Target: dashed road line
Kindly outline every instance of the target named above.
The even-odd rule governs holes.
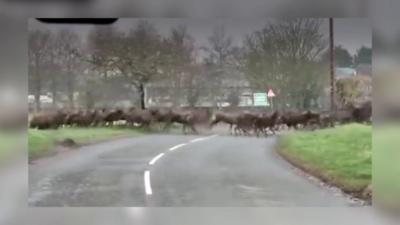
[[[198,139],[194,139],[189,142],[193,143],[207,139],[205,138],[196,138]]]
[[[144,183],[146,195],[152,195],[153,192],[152,191],[150,179],[150,171],[148,170],[147,169],[144,173]],[[194,139],[188,142],[191,143],[193,143],[205,140],[218,136],[219,135],[212,135],[210,136],[199,138]],[[153,165],[161,158],[166,154],[164,153],[160,153],[152,159],[149,163],[149,165]],[[169,151],[175,151],[175,150],[184,146],[188,144],[188,143],[182,143],[169,148]]]
[[[165,155],[165,153],[161,153],[159,154],[155,157],[149,162],[149,165],[154,165],[157,160],[158,160]]]
[[[190,141],[190,143],[193,143],[205,140],[218,136],[219,135],[212,135],[204,137],[200,138],[197,138]]]
[[[144,182],[146,195],[152,195],[152,190],[150,180],[150,171],[146,170],[144,173]]]
[[[186,145],[188,143],[181,143],[183,144],[179,144],[170,148],[169,147],[169,151],[173,151],[177,149]]]

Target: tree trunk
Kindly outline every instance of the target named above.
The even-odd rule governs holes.
[[[94,99],[93,94],[91,90],[86,90],[86,105],[87,109],[90,109],[94,107]]]
[[[73,89],[72,85],[73,87],[71,80],[71,78],[68,78],[67,84],[68,94],[69,106],[70,108],[74,108],[74,102]]]
[[[309,109],[310,107],[310,103],[311,99],[310,98],[310,93],[309,95],[308,91],[304,91],[303,95],[302,104],[303,109]]]
[[[139,85],[138,92],[139,90],[140,101],[140,105],[141,109],[145,109],[145,94],[144,85],[145,84],[141,83]]]
[[[182,88],[180,82],[180,77],[175,77],[175,81],[174,86],[175,88],[173,90],[173,96],[172,103],[173,101],[173,106],[178,107],[180,106],[180,99],[182,95],[181,96],[182,90]]]
[[[69,69],[68,73],[67,84],[67,90],[68,94],[69,106],[70,108],[74,108],[74,76],[70,69]]]
[[[36,83],[35,92],[35,109],[36,111],[40,111],[41,109],[40,94],[40,87],[39,83],[40,83],[37,79]]]
[[[36,111],[40,111],[41,109],[41,103],[40,99],[41,91],[41,78],[39,73],[39,69],[38,60],[36,60],[35,77],[35,107]]]
[[[198,100],[199,95],[197,90],[192,90],[192,88],[189,89],[191,90],[190,93],[188,95],[188,105],[192,107],[195,107]]]
[[[52,87],[52,104],[54,108],[57,107],[57,84],[56,79],[53,75],[52,77],[52,85],[51,83]]]

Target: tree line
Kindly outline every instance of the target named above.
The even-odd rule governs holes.
[[[372,48],[364,46],[360,47],[354,55],[351,55],[349,51],[339,44],[338,46],[335,46],[335,65],[338,67],[343,67],[354,68],[361,64],[367,64],[371,65],[372,63]],[[329,52],[326,52],[323,56],[324,61],[329,61]]]
[[[159,82],[171,88],[157,90],[159,96],[168,96],[175,106],[183,104],[194,106],[205,99],[209,99],[216,104],[220,101],[227,101],[232,105],[238,105],[240,91],[232,81],[244,79],[254,91],[264,91],[268,88],[273,88],[277,95],[275,102],[276,107],[289,107],[306,108],[318,106],[319,97],[328,83],[328,65],[324,57],[327,51],[327,41],[320,29],[322,19],[293,19],[269,22],[261,29],[246,35],[239,44],[235,43],[223,25],[215,26],[209,36],[207,46],[198,46],[195,39],[184,25],[172,27],[167,35],[162,35],[153,24],[145,20],[140,20],[127,30],[120,30],[113,26],[94,26],[85,39],[71,29],[64,29],[56,32],[44,29],[29,30],[29,92],[35,96],[35,109],[41,110],[40,94],[51,93],[54,107],[61,105],[73,108],[81,106],[92,108],[100,105],[111,106],[119,99],[129,99],[133,105],[145,108],[145,90],[148,85]],[[363,47],[353,62],[365,62]]]

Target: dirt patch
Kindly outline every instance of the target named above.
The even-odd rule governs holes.
[[[286,151],[282,148],[278,147],[277,150],[278,154],[291,164],[297,168],[298,168],[304,172],[309,174],[319,179],[327,185],[336,187],[340,189],[345,193],[355,198],[364,200],[367,204],[371,204],[372,198],[372,189],[371,185],[363,188],[355,188],[349,187],[344,184],[334,177],[326,173],[322,170],[292,155]]]
[[[372,198],[372,184],[369,185],[364,189],[362,193],[362,197],[369,200],[370,202]]]
[[[58,142],[60,143],[56,143],[59,145],[65,147],[73,148],[78,147],[78,145],[74,140],[70,138],[68,138],[64,139],[65,140]]]
[[[106,142],[120,139],[125,138],[132,137],[132,135],[126,134],[121,134],[123,135],[118,135],[110,137],[106,139],[88,141],[83,143],[78,143],[74,140],[70,138],[67,138],[61,141],[56,142],[56,143],[51,149],[51,150],[44,153],[39,156],[29,156],[28,161],[29,164],[36,164],[36,160],[37,162],[43,158],[53,157],[57,155],[67,153],[74,150],[79,150],[80,148],[81,147]]]

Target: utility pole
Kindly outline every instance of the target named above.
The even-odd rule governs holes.
[[[330,97],[331,109],[332,111],[336,110],[335,90],[335,63],[334,44],[334,27],[333,18],[329,18],[329,36],[330,56]]]

